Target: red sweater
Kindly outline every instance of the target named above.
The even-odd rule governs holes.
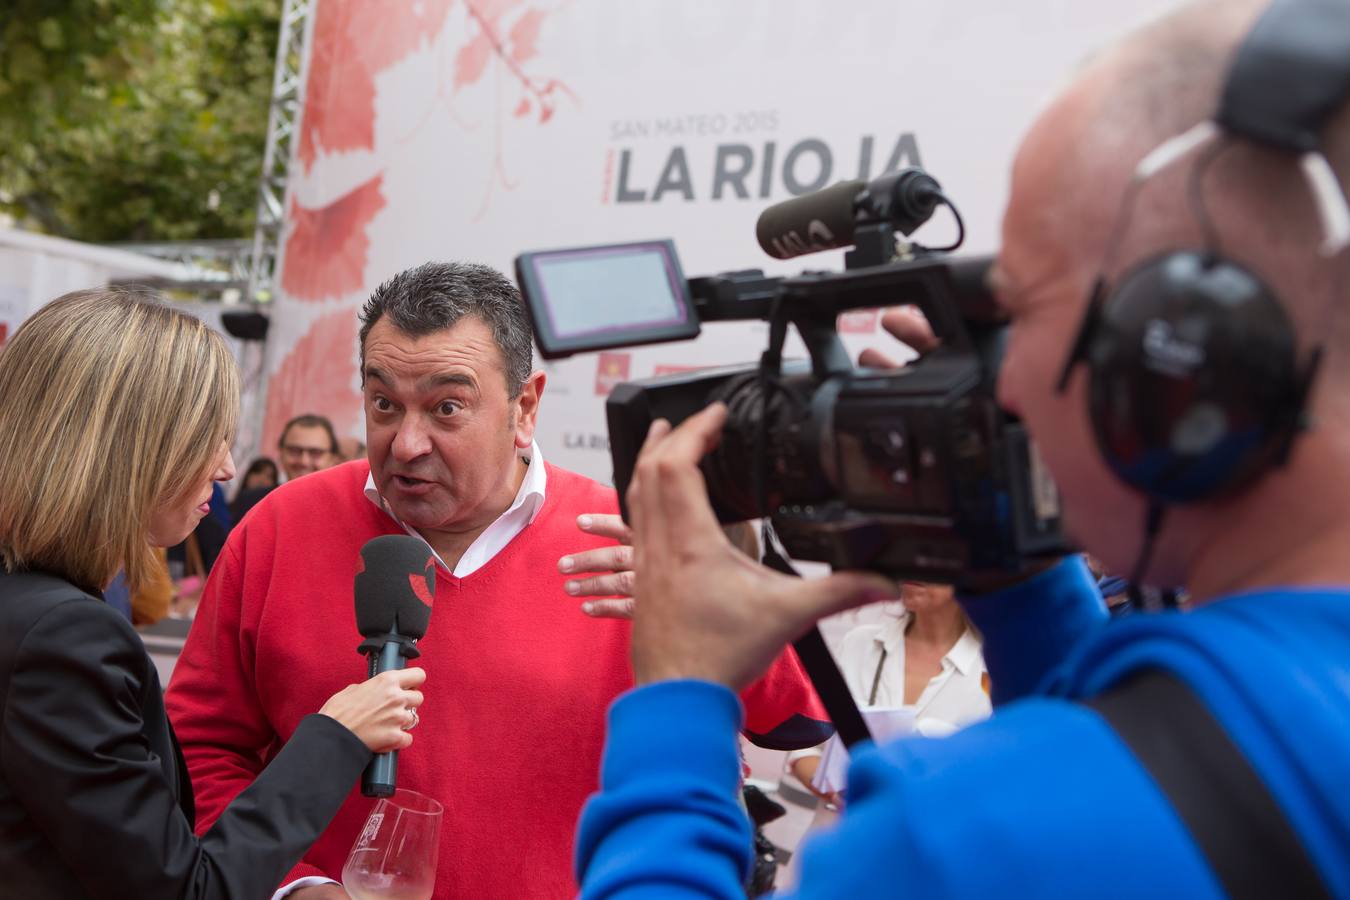
[[[535,521],[481,568],[461,580],[438,569],[434,612],[416,664],[427,669],[426,698],[413,745],[399,756],[398,785],[427,794],[445,804],[435,897],[561,897],[576,894],[571,865],[573,833],[583,800],[597,789],[605,710],[613,699],[632,685],[627,622],[589,619],[563,590],[558,557],[608,543],[576,529],[575,515],[617,511],[613,489],[549,465],[546,500]],[[167,694],[167,705],[195,786],[198,830],[207,829],[233,797],[249,784],[306,715],[317,711],[334,692],[366,676],[353,609],[352,588],[360,547],[375,535],[403,533],[397,524],[363,496],[369,465],[358,461],[304,477],[271,493],[236,527],[217,561]],[[794,717],[825,718],[794,657],[788,655],[746,696],[748,729],[763,734]],[[328,829],[286,880],[320,874],[339,879],[346,857],[373,803],[356,787]]]

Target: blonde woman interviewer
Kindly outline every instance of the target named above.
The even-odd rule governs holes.
[[[373,752],[403,748],[420,701],[421,669],[388,674],[342,690],[305,721],[258,779],[236,799],[200,839],[193,834],[193,792],[164,708],[156,670],[128,622],[102,601],[100,592],[122,567],[133,591],[150,577],[154,548],[180,543],[207,511],[212,484],[235,475],[228,448],[238,412],[239,378],[224,341],[204,324],[140,292],[96,291],[67,295],[38,310],[0,351],[0,781],[0,895],[26,898],[264,898],[337,812]]]

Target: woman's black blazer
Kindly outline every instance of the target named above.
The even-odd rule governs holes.
[[[0,896],[41,900],[48,898],[266,898],[338,811],[371,755],[352,732],[326,716],[310,715],[259,778],[232,803],[202,838],[195,837],[192,791],[179,747],[166,715],[157,671],[130,623],[101,600],[56,577],[35,573],[7,573],[0,570]]]

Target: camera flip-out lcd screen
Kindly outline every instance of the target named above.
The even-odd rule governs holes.
[[[547,360],[605,348],[694,338],[700,333],[699,319],[693,311],[687,284],[670,240],[525,253],[516,260],[517,277],[527,301],[541,355]]]

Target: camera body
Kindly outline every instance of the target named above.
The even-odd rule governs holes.
[[[903,261],[884,261],[891,253],[862,253],[864,246],[893,249],[895,224],[861,218],[846,271],[775,278],[751,269],[685,281],[671,241],[658,241],[521,254],[515,265],[543,356],[554,359],[574,352],[694,337],[704,322],[764,319],[770,326],[770,344],[758,364],[673,374],[620,384],[610,394],[606,410],[616,487],[623,507],[637,457],[651,423],[659,417],[676,424],[714,401],[725,402],[730,411],[719,444],[701,463],[713,509],[723,523],[768,516],[790,557],[825,562],[837,569],[870,569],[897,578],[958,584],[975,573],[1020,571],[1033,559],[1065,552],[1057,493],[1023,427],[994,400],[1007,323],[984,284],[989,258],[959,258],[920,249]],[[941,345],[901,370],[855,369],[835,329],[843,311],[913,304],[926,315]],[[788,326],[796,329],[807,348],[810,360],[784,362],[781,354]]]

